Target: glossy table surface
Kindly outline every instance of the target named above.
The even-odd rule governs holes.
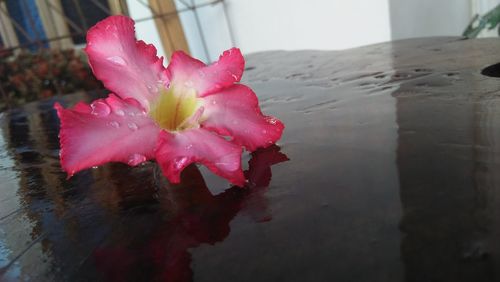
[[[276,146],[243,156],[249,184],[245,189],[233,187],[201,167],[191,166],[185,171],[181,185],[168,185],[153,162],[133,168],[120,164],[110,164],[81,172],[68,180],[60,168],[58,157],[58,119],[51,106],[56,99],[68,107],[80,100],[92,101],[98,94],[76,94],[30,104],[0,113],[0,280],[63,281],[390,281],[500,281],[500,79],[481,74],[481,70],[500,61],[500,39],[463,40],[458,38],[430,38],[387,43],[343,51],[266,52],[249,55],[243,81],[254,89],[258,95],[264,112],[278,117],[287,125],[282,139]],[[493,67],[486,72],[496,76],[500,71]]]

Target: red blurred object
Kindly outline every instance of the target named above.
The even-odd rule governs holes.
[[[16,55],[9,51],[0,48],[0,84],[3,95],[0,98],[0,107],[3,104],[10,104],[19,105],[31,101],[50,97],[55,95],[72,93],[76,91],[83,90],[87,91],[92,90],[102,89],[102,85],[94,77],[86,61],[85,53],[71,49],[65,50],[42,50],[36,53],[32,53],[22,52]]]

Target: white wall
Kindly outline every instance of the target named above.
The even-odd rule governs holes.
[[[487,12],[495,7],[500,4],[500,0],[471,0],[471,4],[472,14],[483,14]]]
[[[227,16],[234,35],[234,45],[240,48],[245,54],[268,50],[294,50],[305,49],[338,50],[404,38],[434,36],[459,36],[470,20],[472,14],[479,9],[474,7],[490,7],[500,0],[226,0],[227,15],[222,4],[201,7],[198,11],[201,26],[205,36],[208,53],[207,57],[203,46],[193,12],[181,12],[180,17],[192,55],[206,62],[216,60],[221,52],[233,46],[226,20]],[[136,24],[137,37],[158,46],[160,55],[164,54],[153,20]],[[146,17],[152,13],[136,0],[126,0],[133,18]],[[175,0],[178,11],[185,8],[181,1]],[[212,0],[192,0],[197,4],[207,3]],[[190,4],[191,0],[183,0]]]
[[[388,0],[227,0],[227,10],[234,34],[235,45],[242,49],[243,53],[248,53],[267,50],[277,50],[320,49],[327,50],[342,49],[391,40]],[[232,46],[224,17],[224,11],[221,5],[200,8],[199,13],[209,48],[211,60],[215,60],[222,51]],[[206,59],[197,36],[198,32],[193,16],[189,13],[181,14],[181,19],[193,54],[199,58]],[[202,3],[208,0],[198,0],[197,3]],[[177,3],[178,10],[183,4]]]
[[[442,36],[457,36],[461,35],[471,19],[471,0],[389,0],[392,40],[417,37]]]
[[[283,49],[287,50],[306,49],[341,49],[390,40],[388,0],[310,0],[306,1],[300,0],[228,0],[228,7],[229,13],[233,23],[236,36],[236,42],[248,52],[262,51],[269,49]]]

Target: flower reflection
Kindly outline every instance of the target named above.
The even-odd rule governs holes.
[[[265,194],[271,179],[271,166],[289,159],[274,145],[268,148],[256,151],[249,162],[249,169],[244,172],[249,182],[246,189],[242,189],[235,186],[218,195],[212,195],[208,189],[200,172],[196,166],[190,166],[183,171],[181,184],[158,190],[159,211],[149,215],[146,222],[139,217],[127,216],[119,229],[114,231],[109,241],[96,248],[91,259],[104,279],[114,281],[135,280],[190,281],[192,277],[190,248],[194,248],[202,244],[212,244],[224,240],[230,232],[229,222],[241,211],[259,222],[271,220],[271,216],[267,210],[267,205]]]

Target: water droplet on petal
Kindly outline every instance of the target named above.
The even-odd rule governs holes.
[[[92,114],[97,116],[104,117],[110,114],[111,110],[109,106],[105,103],[101,101],[96,101],[90,105],[92,110],[91,112]]]
[[[120,126],[120,124],[116,121],[113,121],[109,122],[109,125],[114,128],[119,128]]]
[[[193,146],[194,145],[190,144],[186,146],[186,149],[189,150],[193,148]]]
[[[92,166],[92,169],[97,169],[99,167],[97,166]]]
[[[183,167],[187,165],[188,159],[187,157],[179,157],[175,158],[173,162],[174,162],[174,168],[177,170],[179,170],[183,168]]]
[[[267,119],[268,123],[269,123],[273,125],[276,125],[277,121],[275,118],[269,118]]]
[[[146,157],[144,155],[136,153],[135,153],[130,156],[128,161],[128,165],[133,166],[135,166],[145,161],[146,161]]]
[[[154,94],[156,94],[158,91],[159,90],[157,86],[151,85],[147,85],[147,90],[148,88],[149,93]]]
[[[126,60],[119,56],[111,56],[113,57],[109,57],[106,59],[116,65],[122,66],[126,66],[127,65]]]
[[[264,134],[267,134],[267,130],[263,129],[265,130],[262,130],[263,135]]]
[[[218,104],[217,103],[217,101],[216,100],[212,100],[211,104],[212,103],[214,105]]]
[[[117,115],[120,116],[124,116],[125,114],[125,112],[124,111],[120,109],[117,109],[113,112]]]
[[[238,80],[238,76],[234,74],[231,74],[234,80],[237,81]]]
[[[131,122],[129,123],[128,124],[128,128],[133,131],[136,131],[138,129],[138,125],[136,123],[132,122]]]
[[[187,80],[184,84],[185,86],[189,88],[193,87],[193,82],[191,80]]]

